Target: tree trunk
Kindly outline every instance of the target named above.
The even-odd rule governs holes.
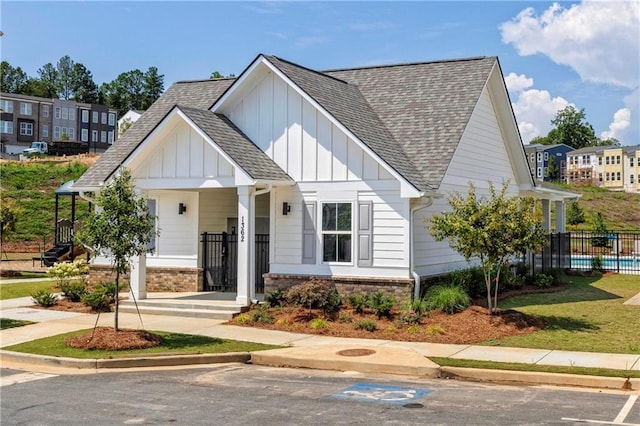
[[[114,325],[114,330],[117,331],[119,330],[118,319],[118,310],[119,304],[118,300],[119,292],[119,272],[116,272],[115,289],[115,304]]]
[[[498,269],[498,271],[496,275],[495,282],[494,298],[493,309],[492,313],[496,311],[497,310],[498,302],[497,298],[498,296],[498,290],[500,273],[500,269]]]

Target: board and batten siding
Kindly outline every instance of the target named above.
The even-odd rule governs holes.
[[[172,179],[177,181],[184,179],[204,178],[208,179],[229,178],[234,176],[233,166],[216,152],[214,148],[197,132],[184,122],[180,122],[163,136],[161,140],[154,144],[154,149],[141,164],[133,169],[132,173],[135,178],[152,180],[157,179]]]
[[[230,110],[228,117],[240,129],[293,179],[298,182],[309,182],[379,180],[390,180],[394,178],[357,144],[336,126],[321,112],[279,77],[270,72],[265,71],[262,79],[240,100]]]
[[[508,196],[518,196],[517,179],[508,155],[504,140],[489,93],[485,87],[442,182],[439,192],[446,195],[456,192],[467,195],[469,182],[473,182],[479,195],[488,195],[489,180],[498,191],[506,180],[510,181]],[[416,212],[414,220],[413,235],[415,252],[414,257],[416,272],[422,276],[437,275],[467,266],[467,262],[444,241],[436,242],[427,229],[428,221],[434,215],[450,210],[446,197],[434,199],[431,206]]]

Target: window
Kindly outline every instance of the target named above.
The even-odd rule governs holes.
[[[54,139],[59,139],[61,135],[60,128],[59,126],[55,126],[54,129]]]
[[[621,157],[622,156],[618,155],[616,157],[616,164],[620,164],[621,162]]]
[[[598,157],[598,165],[600,165],[601,167],[602,163],[602,157]]]
[[[629,163],[630,167],[634,167],[634,158],[632,157],[629,158]]]
[[[45,117],[49,117],[49,105],[42,105],[42,116]]]
[[[31,103],[21,102],[20,105],[20,114],[25,115],[32,115],[32,105]]]
[[[106,112],[102,112],[101,115],[101,123],[103,124],[107,124],[107,114]]]
[[[73,108],[69,108],[68,115],[69,113],[69,120],[74,121],[75,121],[75,109]]]
[[[69,119],[69,112],[68,108],[62,108],[62,112],[61,117],[62,119],[67,120]]]
[[[114,141],[114,131],[109,131],[107,137],[108,135],[108,140],[106,141],[110,144],[112,144]]]
[[[59,107],[55,107],[55,112],[54,110],[55,117],[56,119],[60,119],[61,117],[61,108]]]
[[[69,127],[68,130],[68,135],[70,140],[75,140],[75,129],[73,127]]]
[[[544,167],[544,172],[543,170],[544,176],[544,177],[548,177],[548,167]]]
[[[542,178],[543,176],[543,171],[542,167],[538,167],[537,170],[537,176],[538,178]]]
[[[105,143],[106,143],[107,139],[107,132],[105,131],[101,131],[100,134],[100,142]]]
[[[88,123],[89,121],[89,111],[87,110],[82,110],[82,122],[84,123]]]
[[[31,136],[33,136],[33,123],[20,122],[20,135]]]
[[[616,175],[616,180],[619,181],[621,180],[621,172],[617,172]]]
[[[531,153],[530,156],[530,162],[535,162],[535,153]]]
[[[323,261],[328,262],[351,262],[352,232],[352,207],[351,203],[322,203],[322,223],[323,245]]]
[[[591,158],[590,156],[587,156],[583,157],[583,163],[587,165],[589,165],[591,162]]]
[[[115,119],[116,115],[113,113],[109,113],[108,120],[108,124],[111,126],[115,126]]]
[[[608,165],[610,164],[610,158],[611,157],[607,156],[605,158],[605,164]]]
[[[81,141],[84,142],[88,142],[88,129],[81,129]]]
[[[548,152],[544,152],[544,161],[548,161],[549,157],[549,153]]]
[[[602,182],[603,180],[603,176],[601,172],[600,174],[599,172],[598,177],[599,182]]]
[[[152,232],[151,230],[150,240],[147,246],[147,251],[150,252],[156,250],[157,221],[157,201],[154,199],[147,199],[147,204],[149,215],[154,218],[154,222]]]
[[[13,122],[11,121],[0,121],[0,133],[11,134],[13,133]]]
[[[96,111],[93,111],[92,114],[92,122],[94,123],[98,123],[99,115],[100,114]]]
[[[93,142],[97,142],[98,140],[98,131],[96,130],[92,130],[92,137],[91,141]]]
[[[537,155],[537,160],[538,162],[542,162],[543,156],[542,157],[542,152],[538,152]]]
[[[630,183],[633,184],[634,182],[634,175],[632,174],[630,174]]]
[[[48,125],[42,125],[41,132],[41,136],[44,137],[48,137],[49,135],[49,130]]]
[[[0,110],[2,110],[2,112],[9,113],[13,113],[13,101],[5,100],[0,100]]]
[[[67,137],[69,136],[67,127],[61,127],[61,138]]]

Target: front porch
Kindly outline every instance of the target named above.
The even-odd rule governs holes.
[[[234,293],[207,292],[185,292],[181,293],[169,292],[150,292],[145,299],[134,301],[129,292],[129,299],[121,300],[119,306],[119,311],[126,313],[138,313],[152,315],[163,315],[198,318],[205,318],[229,321],[236,315],[248,309],[246,305],[236,303]]]

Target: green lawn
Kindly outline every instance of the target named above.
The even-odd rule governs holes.
[[[8,329],[9,328],[20,327],[26,325],[33,324],[33,322],[29,321],[21,320],[17,320],[4,318],[0,318],[0,330]]]
[[[640,291],[640,277],[633,275],[614,274],[606,277],[588,277],[568,276],[564,278],[570,283],[568,288],[557,293],[535,294],[514,297],[500,302],[499,306],[504,309],[513,309],[544,318],[547,322],[545,329],[532,334],[508,337],[499,341],[497,345],[504,346],[577,351],[640,354],[640,306],[622,304]]]
[[[279,346],[215,338],[211,337],[158,331],[152,332],[162,336],[164,340],[162,344],[153,348],[122,351],[90,350],[77,349],[66,346],[64,342],[65,338],[72,335],[83,334],[91,331],[90,329],[71,332],[2,348],[11,351],[61,357],[68,357],[86,359],[101,359],[139,354],[143,355],[163,353],[174,354],[224,353],[231,352],[247,352],[280,348]]]
[[[52,292],[59,292],[59,289],[56,289],[56,283],[52,281],[40,281],[38,282],[21,283],[3,284],[0,285],[0,300],[13,299],[11,298],[27,297],[39,290],[44,289],[48,289]]]
[[[17,275],[8,277],[2,277],[2,281],[20,280],[29,279],[33,279],[48,278],[48,276],[43,272],[19,272]]]

